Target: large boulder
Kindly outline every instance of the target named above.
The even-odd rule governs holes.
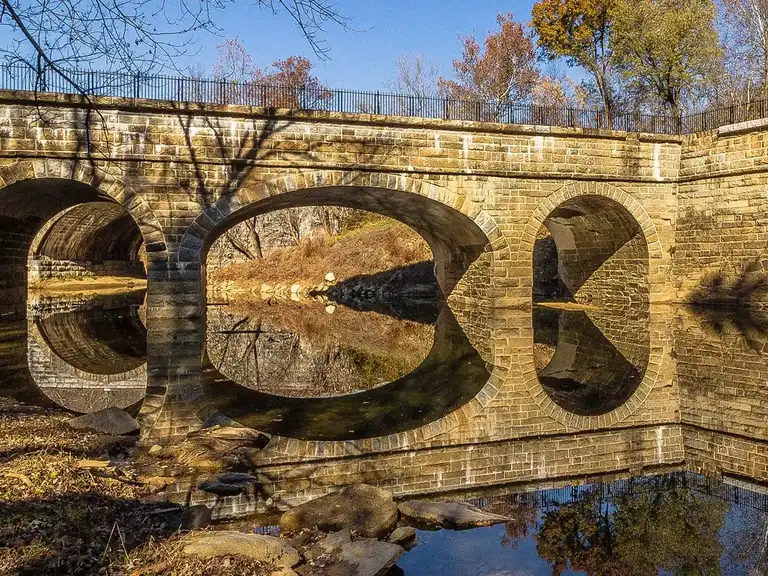
[[[419,524],[460,530],[464,529],[491,525],[511,521],[511,518],[486,512],[478,508],[463,503],[453,502],[428,502],[415,500],[401,503],[398,510],[404,517],[414,520]]]
[[[368,537],[380,537],[389,533],[397,521],[398,511],[391,494],[378,488],[363,484],[356,484],[344,488],[339,491],[316,499],[296,507],[283,514],[280,521],[281,530],[289,532],[316,527],[323,532],[332,532],[347,528],[356,534]]]
[[[197,534],[188,539],[183,551],[186,555],[193,555],[205,558],[242,555],[266,564],[278,567],[291,567],[300,562],[301,557],[297,551],[284,540],[270,536],[244,533],[233,531],[217,531]]]
[[[119,436],[139,433],[140,429],[138,422],[125,411],[116,407],[111,407],[99,411],[73,418],[66,422],[71,427],[78,430],[85,430],[113,436]]]

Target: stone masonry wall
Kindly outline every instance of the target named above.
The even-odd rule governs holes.
[[[264,110],[233,106],[201,106],[114,99],[96,100],[107,126],[96,123],[79,101],[70,97],[39,96],[34,103],[30,94],[2,93],[0,103],[0,186],[48,177],[72,179],[94,185],[105,196],[127,207],[142,231],[149,252],[150,310],[159,313],[166,303],[174,305],[177,313],[193,313],[200,308],[201,268],[207,238],[220,225],[243,216],[249,207],[267,198],[277,208],[280,194],[309,190],[308,202],[327,202],[325,193],[310,196],[321,187],[345,188],[349,204],[362,208],[376,203],[385,214],[402,220],[423,211],[416,207],[400,212],[399,200],[388,202],[388,191],[400,191],[453,208],[476,223],[489,238],[480,288],[458,285],[457,296],[471,298],[482,292],[485,303],[525,305],[531,298],[533,241],[545,217],[564,199],[578,195],[606,196],[625,206],[637,220],[650,247],[651,300],[657,300],[669,293],[671,265],[669,249],[675,243],[672,222],[681,146],[678,138],[613,132],[322,113],[280,111],[269,117]],[[424,221],[419,232],[441,239],[450,254],[461,248],[459,233]],[[26,216],[13,201],[0,206],[0,212],[11,219],[7,228],[20,227]],[[57,205],[66,209],[66,190],[56,194]],[[17,191],[35,199],[32,188]],[[40,109],[48,125],[38,119]]]

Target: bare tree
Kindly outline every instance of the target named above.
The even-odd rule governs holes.
[[[0,0],[0,53],[7,64],[20,65],[34,74],[40,89],[46,88],[45,83],[52,76],[72,90],[84,94],[93,91],[94,76],[77,74],[72,69],[104,68],[110,72],[134,75],[147,74],[166,69],[176,69],[175,62],[195,49],[196,43],[201,34],[211,34],[220,31],[215,21],[222,11],[233,4],[232,0],[187,0],[176,3],[156,3],[148,0]],[[350,20],[336,10],[332,0],[253,0],[257,7],[276,13],[286,13],[297,25],[318,57],[326,57],[329,52],[321,33],[326,24],[335,24],[347,27]],[[115,82],[116,75],[97,77],[97,82]]]
[[[727,104],[748,103],[756,98],[765,97],[768,89],[768,0],[720,0],[720,18],[719,26],[723,39],[726,66],[718,84],[718,101]]]
[[[389,90],[396,93],[421,98],[435,97],[438,93],[437,85],[438,77],[437,67],[431,60],[425,59],[423,55],[418,53],[408,53],[398,56],[395,62],[396,66],[396,78],[385,81],[384,86]]]

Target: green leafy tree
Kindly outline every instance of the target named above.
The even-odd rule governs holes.
[[[552,60],[564,58],[570,66],[581,66],[592,76],[595,90],[604,109],[609,117],[615,112],[617,96],[616,80],[617,76],[611,57],[611,12],[616,0],[540,0],[533,7],[531,24],[537,36],[537,43],[544,57]]]
[[[667,107],[676,116],[680,114],[686,97],[692,97],[712,83],[721,67],[722,52],[717,31],[714,25],[717,10],[711,0],[618,0],[612,12],[613,28],[613,59],[638,94],[645,95]]]

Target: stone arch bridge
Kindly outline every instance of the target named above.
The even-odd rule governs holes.
[[[148,252],[149,316],[195,317],[204,303],[204,266],[208,247],[225,229],[251,216],[281,208],[308,205],[340,205],[371,210],[397,219],[416,229],[432,247],[441,288],[454,302],[500,307],[528,305],[535,290],[534,259],[548,244],[555,255],[560,289],[576,300],[606,302],[664,301],[697,295],[764,302],[765,294],[744,294],[768,268],[768,142],[765,122],[737,125],[706,133],[683,137],[619,132],[266,109],[99,98],[86,101],[68,96],[0,91],[0,286],[3,304],[11,312],[23,309],[30,258],[110,266],[136,272],[140,246]]]

